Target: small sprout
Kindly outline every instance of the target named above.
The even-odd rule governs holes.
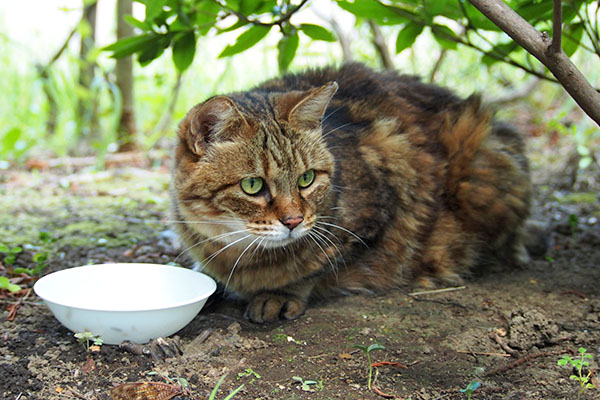
[[[254,382],[256,378],[257,379],[261,379],[261,375],[257,373],[251,368],[246,368],[245,371],[238,373],[236,379],[238,380],[242,378],[251,376],[250,384]]]
[[[322,380],[318,381],[312,380],[305,380],[302,378],[298,376],[293,376],[292,379],[297,382],[301,383],[301,389],[304,391],[310,392],[314,392],[316,390],[314,389],[322,390],[323,388],[323,384]]]
[[[583,392],[587,389],[593,389],[597,387],[591,382],[592,371],[590,370],[585,376],[583,370],[590,365],[589,359],[590,361],[594,357],[590,354],[586,354],[586,349],[582,347],[579,350],[579,357],[575,358],[565,355],[557,361],[559,366],[565,366],[569,363],[576,371],[578,375],[571,375],[570,379],[578,381],[580,386],[578,392],[577,399],[580,399]]]
[[[19,285],[11,283],[10,280],[6,277],[0,277],[0,289],[4,289],[7,290],[12,293],[19,291],[22,288]]]
[[[475,381],[471,381],[464,389],[460,389],[460,392],[466,393],[467,395],[467,400],[471,400],[471,397],[474,391],[480,386],[480,382]]]
[[[16,255],[22,252],[22,248],[18,246],[11,248],[10,248],[6,245],[2,243],[0,243],[0,253],[2,253],[6,254],[3,261],[5,265],[12,265],[15,263],[16,259]]]
[[[385,350],[385,346],[375,343],[367,347],[362,345],[354,345],[353,347],[357,348],[361,350],[366,354],[368,362],[369,369],[368,378],[368,389],[371,390],[372,372],[373,368],[372,367],[372,363],[370,355],[371,352],[375,350]]]
[[[222,376],[213,389],[208,399],[209,400],[215,400],[217,392],[220,386],[226,377],[226,375]],[[243,384],[241,385],[235,389],[224,398],[224,400],[229,400],[235,396],[245,385]]]
[[[89,352],[92,346],[100,346],[104,343],[100,336],[95,335],[88,331],[84,332],[75,333],[75,338],[77,338],[79,342],[83,344],[87,352]]]

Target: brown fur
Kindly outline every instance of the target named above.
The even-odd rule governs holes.
[[[476,97],[461,100],[443,88],[423,84],[414,78],[390,73],[377,73],[357,63],[338,68],[327,68],[271,80],[247,92],[215,97],[193,108],[180,125],[173,169],[172,208],[178,231],[192,257],[202,263],[205,271],[248,300],[247,317],[256,322],[301,316],[310,297],[357,291],[383,291],[406,284],[432,285],[438,282],[455,282],[475,265],[495,263],[516,264],[526,256],[522,241],[522,228],[529,213],[530,191],[528,168],[521,139],[509,126],[495,122]],[[257,195],[248,195],[241,189],[240,180],[255,177],[262,178],[266,185]],[[304,190],[298,184],[299,176],[312,168],[316,173],[315,181]],[[283,223],[293,220],[303,222],[291,231]],[[285,238],[293,234],[304,235],[297,238]]]

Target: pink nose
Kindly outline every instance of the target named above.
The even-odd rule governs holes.
[[[290,231],[292,230],[300,224],[303,220],[303,216],[298,216],[296,217],[287,217],[281,220],[280,220],[284,225],[288,227]]]

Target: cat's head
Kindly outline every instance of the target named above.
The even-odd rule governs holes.
[[[330,100],[337,90],[337,83],[333,82],[321,87],[306,91],[270,92],[256,91],[212,98],[192,109],[181,123],[178,131],[179,141],[175,155],[173,192],[179,213],[192,230],[225,243],[250,240],[263,247],[281,247],[309,233],[316,223],[317,213],[330,193],[334,160],[324,141],[321,126],[322,119]]]

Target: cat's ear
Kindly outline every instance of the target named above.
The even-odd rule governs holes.
[[[324,114],[331,99],[337,91],[338,85],[334,80],[321,87],[304,92],[304,94],[298,102],[291,110],[288,115],[288,121],[291,126],[297,129],[308,130],[313,130],[319,128]]]
[[[232,100],[226,96],[216,96],[203,103],[196,106],[190,110],[180,125],[178,134],[181,139],[187,142],[189,149],[194,153],[201,156],[205,153],[207,146],[214,142],[228,141],[245,134],[249,128],[249,124]]]

